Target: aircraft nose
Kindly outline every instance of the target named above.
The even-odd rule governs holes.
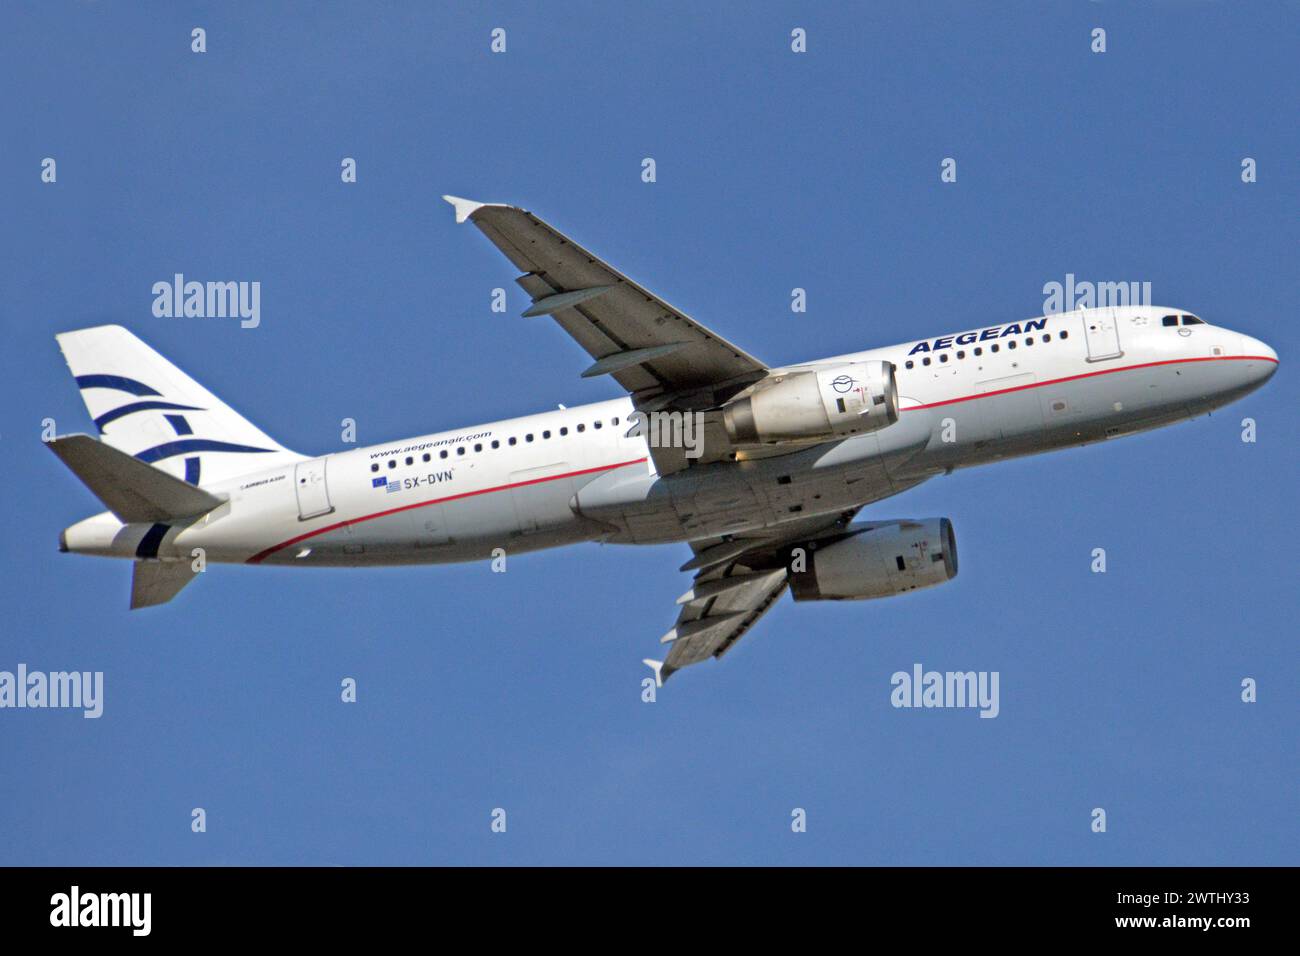
[[[1276,371],[1280,360],[1275,350],[1261,340],[1248,336],[1242,335],[1242,354],[1247,360],[1246,364],[1251,374],[1253,382],[1260,384],[1269,379]]]

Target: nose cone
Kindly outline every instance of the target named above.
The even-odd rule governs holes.
[[[1256,386],[1261,385],[1277,371],[1279,361],[1276,351],[1259,339],[1242,335],[1242,354],[1245,360],[1246,372],[1250,376],[1251,384]]]

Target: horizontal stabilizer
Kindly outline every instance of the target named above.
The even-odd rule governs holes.
[[[135,561],[130,608],[135,609],[167,603],[193,579],[196,573],[188,561]]]
[[[51,449],[118,519],[125,523],[160,522],[204,514],[221,504],[221,499],[87,435],[71,435],[52,439],[46,443]]]

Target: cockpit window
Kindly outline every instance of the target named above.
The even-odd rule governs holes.
[[[1178,315],[1165,315],[1162,320],[1162,325],[1165,327],[1173,327],[1178,325]]]
[[[1194,325],[1205,324],[1203,321],[1196,317],[1191,315],[1182,315],[1182,325]]]

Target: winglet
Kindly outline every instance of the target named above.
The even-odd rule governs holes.
[[[442,195],[444,200],[453,206],[457,224],[462,224],[470,218],[475,211],[489,204],[449,195]]]
[[[663,684],[663,670],[664,662],[652,659],[643,659],[642,663],[651,668],[654,674],[655,682],[657,688],[662,688]]]

